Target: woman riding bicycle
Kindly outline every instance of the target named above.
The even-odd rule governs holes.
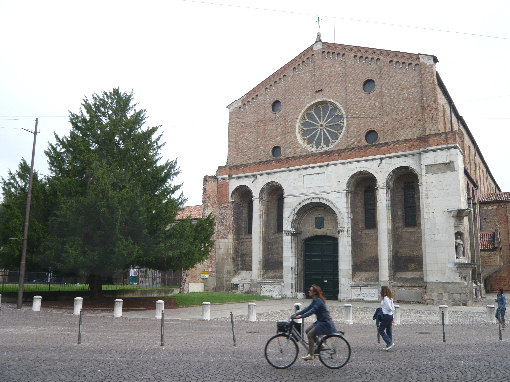
[[[298,319],[307,317],[313,314],[316,315],[317,320],[313,325],[306,329],[306,332],[308,337],[309,351],[308,355],[301,357],[305,360],[313,360],[314,358],[315,337],[321,335],[326,335],[335,333],[336,329],[325,304],[326,300],[323,295],[322,289],[313,283],[309,290],[309,295],[313,300],[310,305],[293,315],[292,318]]]

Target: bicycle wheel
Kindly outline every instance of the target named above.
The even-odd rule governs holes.
[[[276,368],[281,369],[287,368],[293,364],[296,360],[298,355],[298,346],[294,339],[287,334],[281,333],[270,338],[267,342],[265,348],[265,357],[269,364]]]
[[[325,336],[319,345],[320,352],[319,353],[319,358],[322,363],[327,367],[333,369],[337,369],[342,367],[349,361],[351,353],[350,345],[346,339],[342,336],[337,334],[334,334]]]

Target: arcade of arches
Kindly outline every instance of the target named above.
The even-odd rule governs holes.
[[[247,184],[235,188],[231,194],[233,217],[233,274],[251,273],[251,279],[269,282],[283,280],[284,266],[284,236],[291,236],[291,241],[295,293],[305,293],[310,283],[320,284],[329,298],[338,298],[340,260],[345,258],[350,266],[352,285],[371,285],[378,286],[381,281],[404,285],[423,286],[423,265],[420,197],[420,187],[417,175],[408,167],[394,169],[381,188],[374,175],[362,171],[350,177],[346,189],[346,205],[333,207],[324,202],[305,198],[300,207],[291,211],[286,208],[285,189],[279,183],[271,182],[265,184],[256,196]],[[350,217],[346,225],[350,230],[350,254],[343,252],[339,244],[340,223],[339,214],[344,214],[342,221]],[[378,204],[380,197],[387,198],[388,213],[385,231],[379,230]],[[388,260],[379,257],[381,235],[388,235]],[[253,240],[260,240],[260,256],[252,256]],[[381,269],[388,275],[388,279],[381,280]]]

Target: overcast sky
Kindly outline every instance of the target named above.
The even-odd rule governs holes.
[[[9,169],[15,170],[23,156],[30,163],[33,135],[21,129],[34,130],[35,117],[39,117],[35,169],[42,174],[48,173],[44,152],[55,133],[61,136],[69,134],[68,111],[79,112],[83,98],[118,87],[127,92],[133,90],[136,102],[147,111],[149,126],[160,125],[166,145],[163,151],[164,159],[177,159],[182,172],[178,179],[189,205],[201,204],[202,176],[215,174],[217,167],[226,163],[228,112],[226,106],[246,93],[313,43],[319,28],[316,17],[321,17],[320,28],[323,41],[390,50],[435,55],[439,60],[437,68],[460,113],[465,119],[502,191],[510,191],[510,173],[508,169],[510,81],[508,66],[510,62],[510,1],[435,1],[419,2],[355,1],[260,1],[224,0],[202,1],[181,0],[115,1],[102,0],[72,1],[0,1],[0,177],[6,177]]]

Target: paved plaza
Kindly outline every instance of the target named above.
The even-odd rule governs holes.
[[[352,302],[354,324],[349,325],[342,323],[344,302],[327,301],[338,328],[346,331],[346,336],[352,347],[351,361],[340,370],[329,370],[317,360],[306,362],[299,359],[288,369],[277,371],[266,362],[263,352],[267,339],[275,333],[275,321],[289,318],[295,300],[257,301],[257,322],[247,322],[247,303],[211,305],[211,321],[201,321],[201,307],[165,310],[165,346],[161,346],[161,321],[154,318],[155,311],[124,312],[121,318],[113,318],[113,300],[111,314],[84,311],[82,341],[78,346],[78,316],[73,316],[72,305],[68,310],[45,309],[43,300],[41,312],[33,312],[30,304],[17,311],[14,304],[3,303],[0,313],[0,381],[238,381],[290,381],[311,379],[320,381],[510,381],[510,329],[503,333],[503,341],[499,341],[498,326],[486,322],[485,301],[474,307],[449,307],[449,323],[446,327],[446,343],[443,338],[437,306],[401,304],[401,324],[394,327],[394,339],[396,346],[389,352],[382,351],[383,344],[378,344],[372,315],[378,303]],[[234,347],[230,317],[231,310],[235,317],[236,343]],[[301,348],[300,356],[306,352]]]

